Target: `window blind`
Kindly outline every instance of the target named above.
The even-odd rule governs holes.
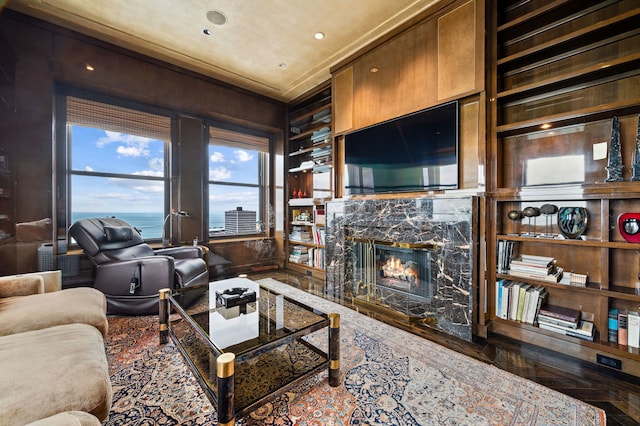
[[[209,143],[212,145],[217,145],[240,148],[250,150],[269,153],[269,139],[265,137],[257,136],[214,127],[209,127]]]
[[[87,127],[104,129],[110,131],[129,134],[167,142],[171,141],[171,121],[170,117],[153,114],[146,112],[69,96],[67,100],[67,120],[69,124]]]

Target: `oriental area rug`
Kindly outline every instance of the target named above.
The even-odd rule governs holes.
[[[236,421],[240,425],[551,425],[606,425],[604,411],[573,398],[438,345],[427,340],[365,316],[345,307],[268,278],[257,281],[274,290],[328,313],[337,311],[341,316],[341,386],[332,389],[328,384],[326,371],[321,373],[247,416]],[[137,317],[109,317],[109,335],[105,339],[114,394],[112,408],[106,425],[210,425],[217,422],[215,411],[173,343],[159,345],[157,316]],[[325,351],[327,340],[326,329],[307,337]]]

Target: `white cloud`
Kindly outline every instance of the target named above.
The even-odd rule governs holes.
[[[144,171],[139,171],[132,173],[133,175],[140,176],[164,177],[164,173],[162,171],[152,170],[142,170]]]
[[[218,181],[226,179],[229,179],[231,176],[231,172],[225,167],[219,167],[209,171],[211,172],[209,173],[210,177],[210,180]]]
[[[90,172],[94,171],[94,169],[93,168],[89,166],[85,166],[85,171]]]
[[[148,163],[151,170],[158,171],[163,171],[164,169],[164,162],[163,158],[157,157],[155,157],[150,159]]]
[[[164,193],[164,183],[160,181],[144,181],[127,179],[111,178],[108,181],[110,185],[117,187],[124,188],[135,191],[138,194],[142,195],[150,193]],[[139,172],[137,174],[139,175],[143,172]],[[146,173],[152,173],[151,171]]]
[[[139,145],[135,146],[131,145],[126,146],[122,145],[117,147],[116,152],[120,155],[126,157],[145,157],[151,154],[147,146]]]
[[[245,162],[249,161],[253,159],[253,155],[243,150],[234,150],[234,154],[237,160],[241,162]]]
[[[105,131],[105,136],[100,138],[96,142],[96,146],[101,148],[112,143],[116,143],[123,144],[117,147],[116,151],[120,156],[131,157],[149,156],[150,152],[148,145],[153,139],[137,136],[117,132]]]
[[[224,162],[224,155],[221,153],[217,151],[215,151],[210,157],[210,161],[215,163],[218,162]]]

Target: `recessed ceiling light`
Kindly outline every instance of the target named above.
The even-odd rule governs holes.
[[[317,40],[322,40],[325,36],[326,35],[322,32],[316,32],[314,36]]]
[[[211,30],[205,28],[203,31],[204,34],[209,36],[210,35],[212,34]]]
[[[86,70],[90,71],[94,71],[95,69],[92,65],[88,64],[86,64]]]
[[[208,20],[212,23],[216,25],[223,25],[227,22],[227,18],[225,14],[222,12],[218,10],[211,10],[205,13]]]
[[[287,64],[285,63],[279,63],[278,66],[279,68],[283,69],[287,67]]]
[[[371,69],[370,67],[370,72],[372,73],[376,73],[380,70],[376,67],[372,67]]]

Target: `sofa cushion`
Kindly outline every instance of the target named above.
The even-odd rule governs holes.
[[[0,390],[0,425],[22,425],[66,411],[85,411],[104,421],[108,415],[113,396],[103,339],[97,328],[84,324],[69,324],[0,337]]]
[[[99,426],[102,424],[94,415],[81,411],[71,411],[67,412],[61,413],[28,424],[27,426]]]
[[[82,323],[92,325],[105,336],[108,330],[108,322],[106,316],[106,299],[103,293],[95,289],[86,287],[79,287],[48,293],[4,298],[0,299],[0,336],[34,330],[42,329],[53,326],[72,323]]]

